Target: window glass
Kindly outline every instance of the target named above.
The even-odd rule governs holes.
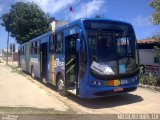
[[[26,47],[24,45],[24,56],[26,52]]]
[[[96,41],[95,37],[91,37],[87,40],[89,40],[91,50],[92,49],[96,49]]]
[[[31,54],[34,54],[34,45],[32,41],[31,46],[31,50],[30,48],[31,52],[30,50]]]
[[[129,39],[131,39],[132,38],[124,37],[119,37],[117,40],[117,50],[120,56],[121,55],[125,55],[123,54],[131,53],[131,48],[129,44],[131,43],[129,43]]]
[[[63,52],[63,43],[62,45],[63,41],[63,38],[62,33],[58,33],[55,37],[56,37],[55,41],[56,39],[56,53],[58,54],[62,54]]]
[[[90,33],[89,35],[88,33],[88,37],[90,48],[92,49],[96,49],[96,35],[94,33]]]
[[[86,46],[84,41],[84,37],[82,37],[81,44],[80,58],[80,79],[82,79],[84,75],[86,67],[87,54],[86,53]]]
[[[25,49],[23,45],[23,56],[24,54]]]
[[[34,52],[34,54],[37,54],[37,41],[35,41]]]
[[[53,54],[54,52],[54,44],[55,46],[54,41],[55,35],[51,35],[49,39],[50,39],[50,53]]]
[[[23,55],[23,45],[21,48],[21,55]]]
[[[37,54],[40,54],[40,41],[37,41]]]
[[[22,46],[20,49],[20,53],[22,56]]]
[[[123,54],[127,53],[126,52],[126,38],[122,37],[124,38],[118,38],[117,41],[117,49],[118,53]]]

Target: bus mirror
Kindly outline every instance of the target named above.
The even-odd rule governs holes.
[[[79,51],[80,49],[80,39],[77,39],[76,44],[76,50]]]

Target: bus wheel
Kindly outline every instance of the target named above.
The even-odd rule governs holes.
[[[65,96],[67,95],[67,92],[65,88],[63,76],[62,78],[61,74],[58,78],[57,83],[57,88],[60,95]]]
[[[31,70],[31,77],[34,78],[35,76],[34,71],[34,67],[32,65]]]

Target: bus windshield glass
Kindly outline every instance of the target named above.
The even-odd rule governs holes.
[[[111,23],[101,21],[101,22],[86,21],[84,25],[85,25],[87,37],[89,52],[90,60],[90,64],[92,73],[100,75],[110,75],[114,76],[115,75],[131,73],[136,70],[137,70],[138,64],[137,56],[136,51],[136,41],[133,30],[131,26],[127,24],[110,22]]]

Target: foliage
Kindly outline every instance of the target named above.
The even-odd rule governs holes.
[[[157,45],[155,47],[154,45],[155,55],[156,57],[154,58],[158,59],[155,61],[159,61],[160,64],[160,34],[156,34],[158,35],[154,35],[152,38],[156,40]]]
[[[157,59],[157,63],[160,63],[160,46],[154,46],[155,51],[155,55],[156,57],[155,58]]]
[[[41,10],[37,4],[28,2],[29,3],[20,2],[15,3],[17,4],[11,5],[11,8],[9,12],[2,15],[2,21],[1,25],[5,27],[6,31],[10,32],[12,37],[15,37],[18,43],[21,44],[42,34],[50,30],[50,22],[48,16]]]
[[[149,75],[141,74],[140,77],[140,83],[146,85],[151,85],[156,86],[160,84],[158,84],[160,80],[160,78],[159,77],[152,75],[154,74],[149,73]]]
[[[157,25],[160,24],[160,0],[152,0],[149,4],[154,10],[155,8],[155,13],[152,14],[152,20],[153,24]]]
[[[157,33],[157,35],[155,35],[151,38],[154,39],[157,41],[155,42],[160,42],[160,33]]]

